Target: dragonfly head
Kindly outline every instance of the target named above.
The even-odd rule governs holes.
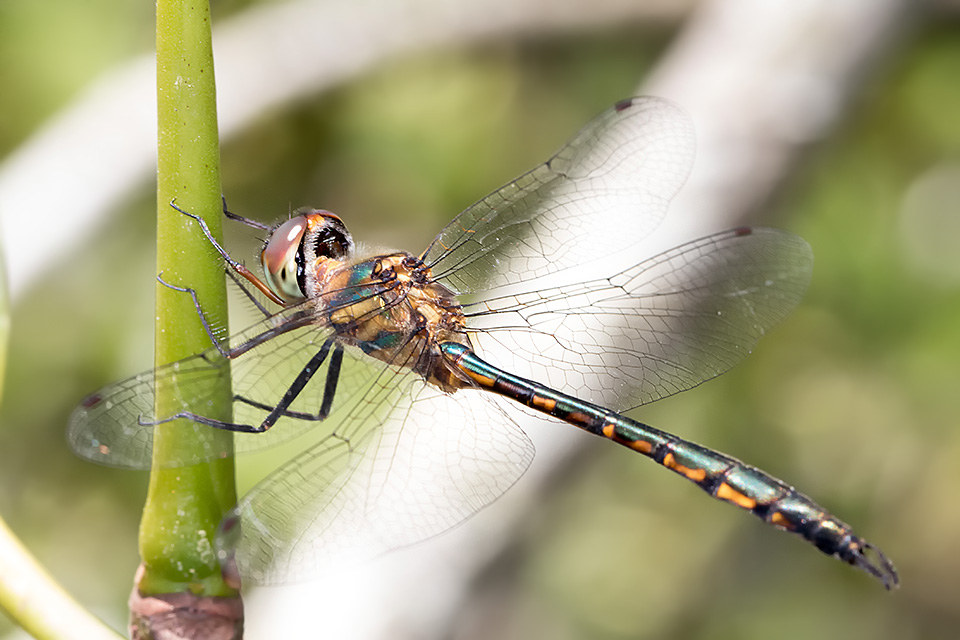
[[[352,237],[339,217],[327,211],[316,209],[303,208],[295,211],[293,217],[281,223],[272,230],[261,253],[261,261],[266,283],[272,291],[289,303],[295,303],[306,299],[306,269],[320,260],[344,261],[352,254],[354,247]]]

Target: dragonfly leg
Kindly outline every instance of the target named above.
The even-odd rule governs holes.
[[[337,343],[333,352],[328,369],[320,411],[317,415],[317,420],[323,420],[329,415],[339,380],[343,357],[343,348],[341,344]]]
[[[153,421],[148,421],[138,418],[138,424],[141,426],[155,426],[179,419],[184,419],[215,428],[228,431],[246,433],[262,433],[267,429],[260,426],[256,426],[238,423],[234,423],[211,418],[188,411],[182,411],[168,417]]]
[[[231,357],[224,349],[222,345],[222,341],[216,337],[216,334],[208,320],[199,302],[196,291],[192,288],[175,285],[164,280],[161,272],[156,278],[159,283],[173,290],[188,293],[191,297],[196,310],[204,329],[217,351],[225,358]]]
[[[317,421],[325,419],[329,413],[337,387],[343,356],[343,347],[330,337],[303,368],[278,403],[274,406],[235,395],[234,400],[269,412],[266,418],[258,425],[230,422],[212,418],[189,411],[180,411],[168,417],[153,421],[146,421],[141,417],[137,419],[140,426],[155,426],[179,419],[185,419],[214,428],[235,432],[248,433],[262,433],[268,430],[282,417],[289,417]],[[314,414],[289,410],[289,406],[296,399],[330,354],[331,347],[333,348],[324,389],[324,393],[319,412]]]
[[[280,417],[291,417],[304,420],[322,421],[329,415],[339,378],[343,355],[343,347],[332,338],[328,338],[320,349],[303,368],[278,403],[274,406],[249,399],[242,396],[235,396],[235,400],[270,412],[260,425],[260,432],[269,429]],[[330,354],[330,358],[321,406],[317,414],[288,410],[290,406]],[[333,352],[329,354],[332,346]]]
[[[246,269],[242,265],[233,259],[214,237],[205,220],[200,216],[189,212],[176,205],[176,200],[174,199],[169,204],[173,209],[197,222],[200,226],[202,231],[207,239],[213,246],[225,261],[233,268],[239,272],[241,268]]]
[[[169,203],[172,208],[197,222],[206,238],[216,250],[231,269],[252,284],[272,301],[282,306],[286,306],[286,302],[274,292],[244,265],[232,258],[214,237],[205,220],[199,216],[186,211],[177,206],[174,199]],[[239,221],[240,216],[231,218]]]
[[[249,218],[230,212],[228,208],[225,196],[221,195],[222,205],[222,209],[224,216],[231,220],[239,222],[247,226],[265,231],[270,229],[270,226]]]

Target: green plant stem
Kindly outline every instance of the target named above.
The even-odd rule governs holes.
[[[158,204],[157,269],[167,283],[194,288],[208,320],[215,326],[226,327],[226,297],[222,263],[194,221],[169,206],[174,199],[180,208],[203,217],[214,234],[219,237],[222,215],[216,102],[208,2],[157,0]],[[153,467],[138,540],[143,566],[138,585],[141,595],[184,592],[207,596],[229,596],[237,593],[222,580],[214,547],[214,536],[224,512],[236,502],[232,458],[180,467],[180,453],[208,446],[205,440],[229,440],[233,435],[181,420],[157,426],[154,437]],[[175,361],[212,347],[189,295],[158,283],[156,302],[156,365]],[[231,400],[229,380],[225,380],[218,399],[205,398],[200,413],[229,421]],[[189,389],[157,390],[158,416],[167,414],[163,407],[179,407],[182,401],[165,393],[189,394]]]

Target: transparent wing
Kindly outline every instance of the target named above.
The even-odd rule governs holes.
[[[693,157],[693,136],[687,116],[669,103],[652,97],[623,101],[591,123],[550,161],[467,209],[445,228],[423,255],[437,280],[468,296],[468,327],[476,349],[498,367],[588,399],[620,408],[635,406],[687,389],[730,368],[750,351],[760,337],[794,307],[808,284],[812,261],[808,245],[795,236],[763,229],[728,231],[686,244],[604,279],[583,276],[584,266],[606,266],[660,224],[668,203],[685,178]],[[448,396],[399,363],[389,366],[347,346],[332,412],[318,432],[313,421],[295,417],[317,412],[323,395],[326,370],[317,371],[284,417],[268,433],[237,436],[237,450],[259,449],[310,431],[312,444],[254,488],[227,518],[219,536],[220,549],[234,557],[242,575],[259,582],[285,581],[313,574],[330,563],[378,554],[447,530],[499,496],[522,474],[532,459],[533,445],[502,409],[505,401],[469,388]],[[229,359],[214,349],[113,385],[90,397],[72,414],[68,438],[79,455],[109,465],[142,468],[150,463],[153,427],[144,424],[169,418],[154,412],[154,388],[188,382],[189,394],[170,411],[187,408],[205,416],[204,399],[214,408],[213,387],[233,379],[235,422],[257,425],[334,332],[311,312],[310,302],[268,318],[231,340]],[[184,457],[184,464],[228,454],[213,445]],[[563,271],[573,285],[549,288],[535,279]]]
[[[312,303],[283,310],[231,338],[228,348],[238,353],[235,358],[226,358],[213,347],[200,354],[140,374],[109,386],[89,396],[71,414],[67,433],[70,446],[81,457],[110,466],[138,469],[150,469],[155,423],[168,419],[179,411],[189,410],[201,416],[214,417],[223,414],[219,404],[221,384],[230,377],[234,395],[246,400],[233,402],[233,423],[259,425],[269,413],[264,407],[274,407],[303,368],[334,333],[320,318],[314,317]],[[318,425],[316,421],[286,417],[264,433],[234,433],[233,446],[205,438],[197,438],[202,449],[182,453],[176,464],[186,465],[248,451],[260,450],[301,435]],[[377,375],[384,365],[372,360],[366,367],[356,362],[341,368],[335,403],[347,403],[365,381]],[[313,377],[288,410],[316,415],[321,405],[327,369],[327,363]],[[159,388],[176,398],[162,415],[157,415],[154,398]],[[201,433],[211,430],[210,426],[194,422],[191,427]]]
[[[483,292],[529,280],[583,264],[596,255],[610,256],[630,247],[652,232],[662,221],[669,202],[686,179],[694,157],[694,135],[689,117],[675,105],[660,98],[644,97],[622,101],[590,123],[546,163],[497,190],[461,213],[443,229],[424,253],[424,262],[433,269],[434,277],[461,294]]]
[[[242,576],[257,583],[274,583],[307,578],[330,566],[376,556],[388,550],[410,544],[449,529],[500,496],[523,474],[533,458],[533,444],[500,406],[500,400],[470,389],[449,395],[427,385],[415,373],[391,370],[390,374],[370,378],[351,404],[343,405],[330,417],[334,432],[262,481],[242,499],[220,530],[220,549],[233,557]],[[349,349],[346,361],[365,357]]]
[[[761,337],[797,305],[809,283],[813,259],[808,243],[794,235],[774,230],[742,228],[719,233],[679,246],[610,277],[574,285],[488,299],[465,307],[472,339],[479,354],[495,353],[491,360],[509,371],[622,411],[693,387],[726,371],[748,355]]]

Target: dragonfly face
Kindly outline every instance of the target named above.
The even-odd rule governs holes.
[[[577,135],[549,161],[470,206],[446,226],[422,254],[359,255],[342,219],[324,210],[304,209],[274,228],[262,251],[263,282],[235,261],[203,230],[230,266],[284,309],[228,340],[190,358],[149,371],[92,394],[72,414],[68,438],[77,454],[101,463],[136,468],[149,467],[153,426],[175,419],[236,432],[236,451],[255,450],[304,433],[305,424],[325,429],[324,436],[253,489],[225,519],[219,551],[255,582],[280,582],[312,576],[332,561],[355,555],[366,557],[443,532],[498,497],[522,474],[532,459],[533,445],[510,416],[515,403],[621,444],[694,482],[712,496],[749,511],[775,527],[798,534],[824,552],[869,572],[889,588],[898,584],[893,564],[840,520],[783,481],[733,458],[629,419],[617,413],[693,387],[730,369],[797,304],[809,281],[813,255],[804,240],[776,230],[741,228],[709,235],[652,257],[630,256],[630,250],[657,227],[693,160],[692,130],[687,115],[669,103],[652,97],[620,101]],[[187,404],[159,416],[153,402],[156,388],[191,384],[190,401],[201,399],[229,374],[234,387],[234,422],[222,422]],[[604,276],[584,280],[583,269],[596,263],[609,267]],[[196,452],[183,465],[228,454],[217,450]]]

